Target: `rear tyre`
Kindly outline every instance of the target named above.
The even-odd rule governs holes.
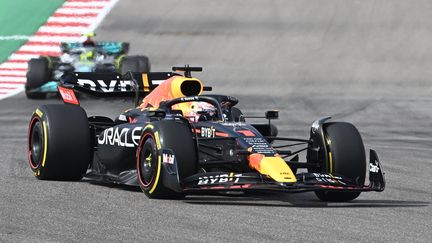
[[[150,72],[151,65],[150,64],[149,58],[145,56],[127,56],[123,58],[122,59],[120,63],[120,71],[123,75],[129,71],[134,72],[146,72],[146,73]]]
[[[140,186],[143,191],[149,198],[164,199],[176,199],[183,198],[185,194],[176,192],[166,187],[163,182],[162,173],[162,153],[163,149],[169,149],[174,153],[179,172],[179,179],[181,180],[196,173],[197,158],[196,149],[191,130],[187,124],[183,122],[173,121],[158,121],[146,126],[143,131],[137,153],[137,167],[138,179]]]
[[[366,171],[366,159],[364,147],[361,136],[356,128],[352,124],[343,122],[337,122],[333,123],[329,123],[325,125],[324,130],[328,151],[329,163],[327,167],[324,171],[329,173],[346,177],[356,184],[360,186],[364,184]],[[319,199],[326,201],[341,202],[353,200],[359,196],[361,192],[346,192],[324,191],[316,191],[315,193]]]
[[[85,173],[92,159],[91,139],[89,125],[85,111],[79,106],[52,104],[50,105],[43,105],[36,109],[31,119],[28,132],[28,158],[30,166],[35,175],[38,179],[49,180],[80,180]]]
[[[39,88],[45,84],[49,81],[50,75],[49,64],[47,58],[40,57],[42,58],[32,59],[28,62],[28,71],[26,75],[27,78],[25,86],[25,92],[27,97],[31,99],[42,99],[46,98],[46,93],[33,90]]]

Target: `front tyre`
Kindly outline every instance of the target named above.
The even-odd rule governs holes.
[[[176,199],[183,198],[184,194],[180,192],[176,192],[164,185],[163,176],[163,164],[162,162],[163,150],[170,150],[174,154],[178,170],[178,176],[180,180],[196,173],[197,158],[195,145],[190,127],[184,122],[174,121],[159,121],[148,124],[143,130],[139,146],[137,152],[137,171],[139,184],[144,193],[150,198],[165,199]]]
[[[358,186],[364,185],[366,170],[366,159],[364,147],[361,136],[356,128],[352,124],[343,122],[325,123],[324,130],[326,144],[328,151],[328,164],[323,172],[343,176],[349,179]],[[346,192],[324,191],[316,191],[315,193],[319,199],[324,201],[341,202],[350,201],[358,197],[361,192]]]
[[[49,180],[80,180],[85,173],[92,158],[91,139],[89,125],[85,111],[79,106],[51,104],[38,107],[32,116],[29,126],[28,135],[28,158],[30,166],[34,174],[38,179]]]

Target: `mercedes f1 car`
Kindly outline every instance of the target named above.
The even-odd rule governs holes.
[[[150,72],[150,63],[148,57],[144,56],[127,56],[129,49],[129,43],[123,42],[101,41],[92,41],[90,38],[83,42],[65,42],[61,43],[60,47],[62,54],[61,56],[43,56],[31,59],[28,63],[28,71],[26,77],[25,92],[27,97],[33,99],[44,99],[48,93],[57,93],[57,86],[61,76],[67,72],[95,72],[126,73],[127,71],[140,72]]]
[[[248,118],[236,106],[238,99],[225,95],[203,94],[203,91],[210,91],[211,87],[203,86],[202,81],[191,76],[191,71],[200,71],[201,67],[173,67],[174,72],[154,73],[129,73],[121,77],[109,74],[77,73],[63,76],[59,90],[65,104],[52,104],[39,106],[31,117],[28,133],[28,158],[31,169],[38,179],[49,180],[79,180],[85,177],[96,181],[140,186],[143,192],[150,198],[181,198],[190,193],[208,193],[234,191],[264,191],[297,192],[314,191],[319,199],[326,201],[351,201],[365,191],[383,191],[385,187],[384,174],[375,150],[370,150],[370,159],[367,165],[364,147],[359,131],[351,124],[344,122],[329,122],[330,117],[318,119],[311,126],[309,139],[279,137],[276,126],[270,122],[278,117],[278,111],[266,111],[263,123],[247,123]],[[144,96],[141,104],[120,114],[116,119],[100,116],[87,116],[74,93],[74,89],[100,96],[132,96],[137,101]],[[305,161],[299,161],[299,153],[305,153]],[[365,186],[366,170],[369,174],[369,183]],[[279,141],[285,144],[274,145]],[[182,76],[177,72],[186,72]]]

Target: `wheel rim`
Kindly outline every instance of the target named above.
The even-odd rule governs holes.
[[[30,154],[31,162],[32,167],[36,168],[40,165],[42,158],[44,146],[43,141],[43,135],[44,137],[42,125],[40,121],[41,120],[36,120],[31,131],[30,138],[29,150]]]
[[[144,187],[149,187],[152,183],[154,180],[157,167],[157,158],[156,151],[152,145],[151,147],[151,143],[146,142],[141,150],[139,166],[140,166],[140,176],[142,183]]]

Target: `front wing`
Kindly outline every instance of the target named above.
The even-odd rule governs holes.
[[[296,174],[297,182],[292,184],[284,183],[279,183],[267,177],[256,172],[248,173],[229,173],[213,172],[197,174],[184,179],[181,183],[181,190],[185,192],[225,191],[242,191],[251,190],[260,191],[301,192],[322,190],[331,191],[383,191],[385,187],[385,181],[384,174],[382,167],[375,151],[371,149],[370,153],[369,172],[369,185],[358,185],[350,180],[339,175],[334,175],[327,173],[302,173]]]

